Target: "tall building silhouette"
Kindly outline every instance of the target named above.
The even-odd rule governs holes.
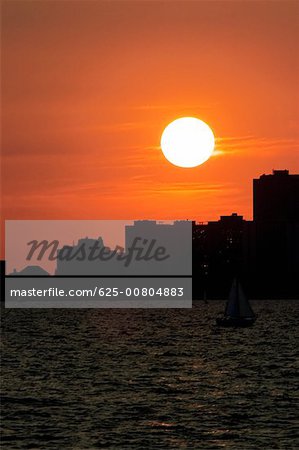
[[[273,170],[273,173],[269,175],[263,175],[258,179],[253,179],[253,205],[254,221],[273,222],[299,222],[299,175],[290,175],[288,170]]]
[[[272,292],[273,296],[285,297],[290,293],[295,296],[299,293],[298,285],[299,275],[299,175],[290,175],[288,170],[274,170],[271,175],[263,175],[258,179],[253,179],[253,201],[254,221],[256,237],[256,268],[255,272],[256,290],[262,295],[268,295]]]

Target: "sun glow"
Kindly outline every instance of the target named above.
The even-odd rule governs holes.
[[[209,159],[213,151],[215,145],[215,141],[213,133],[210,127],[205,122],[193,117],[184,117],[175,120],[168,125],[164,130],[161,139],[161,149],[166,159],[171,163],[177,166],[187,168],[195,167],[202,164]]]

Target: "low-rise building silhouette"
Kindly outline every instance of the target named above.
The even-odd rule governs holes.
[[[247,284],[249,270],[252,271],[252,266],[254,258],[254,231],[252,221],[245,221],[242,216],[235,213],[229,216],[221,216],[219,221],[211,221],[206,224],[201,224],[193,223],[193,280],[194,296],[201,296],[206,294],[210,297],[222,297],[227,294],[231,284],[232,279],[236,276],[241,279]]]
[[[31,265],[24,267],[22,270],[18,271],[15,268],[13,271],[10,275],[17,276],[28,276],[28,277],[32,276],[36,277],[37,276],[49,276],[50,274],[45,270],[41,267],[37,265]]]

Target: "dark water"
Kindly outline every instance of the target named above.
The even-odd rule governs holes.
[[[299,304],[294,301],[261,301],[252,303],[260,318],[252,329],[215,329],[214,319],[218,311],[223,309],[223,302],[199,303],[191,310],[20,310],[4,311],[2,329],[3,425],[2,449],[222,449],[299,449],[299,440],[296,436],[296,395],[298,401],[298,386],[296,376],[296,345]]]

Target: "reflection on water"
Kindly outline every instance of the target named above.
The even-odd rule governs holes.
[[[2,448],[9,449],[151,449],[252,449],[299,448],[299,441],[295,442],[296,422],[296,334],[298,319],[298,304],[294,301],[260,301],[252,304],[259,317],[254,327],[246,329],[215,329],[214,322],[217,313],[223,309],[223,302],[210,302],[207,306],[199,301],[192,310],[7,310],[3,312],[2,336],[3,414],[3,429]]]

